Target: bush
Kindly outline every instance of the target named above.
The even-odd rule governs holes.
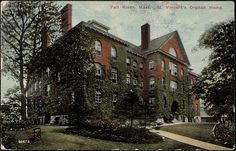
[[[119,122],[116,123],[108,120],[109,121],[102,121],[98,120],[97,122],[96,120],[97,125],[93,124],[86,124],[88,125],[82,127],[70,128],[66,129],[66,133],[74,134],[79,135],[85,136],[102,139],[116,141],[131,143],[153,143],[162,141],[162,137],[154,133],[152,133],[147,130],[143,128],[139,128],[123,127],[120,126]]]
[[[5,133],[5,135],[2,139],[2,142],[5,148],[8,149],[15,149],[16,147],[17,141],[14,134],[11,134]]]
[[[234,136],[234,128],[232,129],[229,125],[228,127],[223,124],[216,124],[213,129],[213,133],[216,138],[229,143],[233,143],[234,141],[233,142]]]

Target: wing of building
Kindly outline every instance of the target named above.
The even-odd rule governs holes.
[[[63,32],[63,36],[67,36],[67,33],[72,29],[76,30],[76,28],[85,27],[92,33],[96,35],[96,39],[94,43],[95,65],[96,69],[94,72],[99,87],[93,88],[92,94],[93,100],[98,107],[101,104],[110,102],[112,108],[118,101],[122,101],[124,93],[132,89],[137,90],[140,97],[143,102],[148,104],[150,111],[154,111],[155,115],[150,112],[150,116],[154,121],[158,118],[163,118],[165,122],[172,118],[173,119],[184,121],[191,120],[193,116],[200,116],[200,101],[195,97],[190,95],[190,87],[197,80],[197,75],[192,72],[190,68],[190,62],[185,49],[178,33],[178,31],[175,31],[154,39],[150,39],[151,31],[150,25],[147,23],[141,26],[141,44],[137,46],[114,35],[109,32],[110,28],[94,20],[86,22],[80,22],[79,24],[72,28],[72,6],[69,4],[62,9]],[[111,92],[109,97],[106,91],[101,81],[111,81]],[[51,85],[47,84],[44,90],[49,93],[53,89]],[[35,90],[38,90],[40,81],[37,80]],[[71,92],[71,99],[74,99],[75,92]],[[48,45],[47,40],[43,44],[46,48]],[[49,68],[44,74],[49,74]],[[119,89],[118,86],[122,86],[123,89]],[[33,93],[28,92],[28,96]],[[62,114],[67,114],[67,110]],[[46,123],[50,121],[46,119]],[[59,112],[54,114],[60,114]]]

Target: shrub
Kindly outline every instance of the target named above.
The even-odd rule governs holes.
[[[5,133],[4,137],[2,138],[2,142],[5,148],[10,149],[15,149],[16,147],[17,141],[14,134],[11,134]]]
[[[131,143],[150,143],[159,142],[163,140],[162,137],[154,133],[152,133],[147,130],[143,128],[138,128],[124,127],[118,126],[119,124],[115,125],[115,126],[108,121],[102,121],[98,120],[100,121],[96,121],[97,125],[89,124],[86,126],[74,128],[70,128],[66,129],[66,133],[75,134],[85,136],[102,139],[109,140],[124,142]],[[116,128],[114,130],[111,125],[112,125]]]

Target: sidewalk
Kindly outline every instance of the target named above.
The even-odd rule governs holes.
[[[209,143],[208,143],[194,139],[187,137],[183,136],[168,132],[160,130],[158,130],[150,129],[151,132],[157,133],[162,136],[165,137],[181,142],[187,144],[198,147],[202,149],[211,150],[232,150],[234,149],[224,147],[217,145]]]

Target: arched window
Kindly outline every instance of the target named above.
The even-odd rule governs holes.
[[[113,47],[111,47],[111,57],[114,59],[116,59],[117,55],[117,52],[115,48]]]
[[[165,63],[163,59],[161,62],[161,70],[164,71],[165,71]]]
[[[102,74],[102,65],[97,63],[95,64],[96,70],[95,76],[96,74],[96,76],[100,76],[101,78]]]
[[[169,54],[174,55],[172,56],[176,57],[176,50],[174,48],[170,48],[169,50]]]
[[[149,83],[150,89],[154,89],[155,85],[155,79],[156,78],[152,77],[149,79]]]
[[[152,60],[150,60],[149,63],[149,69],[151,70],[155,68],[155,62]]]
[[[101,42],[99,41],[95,41],[95,52],[97,55],[101,55],[102,48],[101,47]]]

